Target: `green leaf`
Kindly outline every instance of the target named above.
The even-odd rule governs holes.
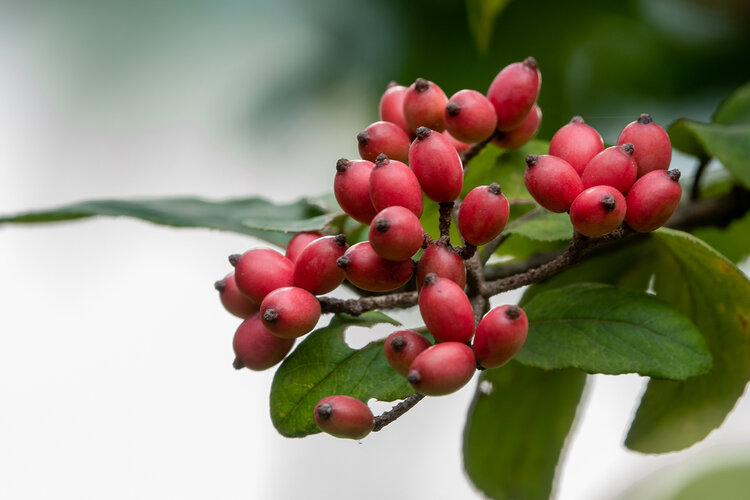
[[[320,432],[314,421],[313,410],[316,403],[324,397],[331,395],[349,395],[365,402],[371,398],[387,401],[402,399],[413,393],[413,389],[404,378],[394,371],[385,358],[383,341],[372,342],[360,350],[352,350],[344,341],[344,332],[348,326],[371,326],[381,323],[399,324],[380,312],[367,312],[358,317],[340,314],[333,317],[329,325],[313,332],[303,340],[278,368],[271,387],[270,400],[270,411],[273,424],[282,435],[289,437],[300,437]]]
[[[508,4],[510,0],[466,0],[469,27],[476,46],[481,53],[486,53],[487,51],[496,20]]]
[[[473,483],[488,497],[498,500],[547,500],[551,495],[555,471],[566,437],[570,432],[585,383],[585,374],[576,370],[546,371],[512,362],[499,368],[484,371],[480,377],[479,385],[468,416],[463,442],[464,466]]]
[[[740,219],[735,220],[725,228],[712,227],[710,226],[698,228],[693,231],[694,235],[708,244],[733,262],[738,263],[745,259],[750,253],[750,212]]]
[[[750,124],[750,81],[734,91],[725,101],[720,104],[712,118],[713,123],[729,125],[734,124]]]
[[[509,234],[517,234],[538,241],[569,241],[573,234],[573,228],[568,214],[564,213],[554,213],[546,211],[540,211],[535,217],[528,219],[525,218],[511,223],[506,230]]]
[[[687,317],[651,295],[600,284],[584,283],[570,285],[538,294],[524,308],[529,320],[529,331],[526,343],[515,359],[524,364],[546,369],[565,368],[578,368],[590,373],[619,374],[636,372],[642,375],[680,380],[707,372],[711,366],[711,357],[700,333]]]

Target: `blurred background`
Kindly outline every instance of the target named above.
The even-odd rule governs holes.
[[[336,159],[357,156],[355,135],[377,118],[377,101],[389,80],[409,85],[418,76],[437,82],[449,96],[464,87],[485,91],[495,74],[506,64],[534,55],[544,76],[540,102],[545,117],[539,136],[547,139],[574,114],[580,114],[612,144],[623,126],[647,111],[664,127],[679,116],[706,121],[721,100],[750,77],[750,4],[744,0],[582,1],[576,2],[484,0],[449,1],[237,0],[23,1],[0,0],[0,214],[58,206],[83,199],[189,195],[214,199],[260,195],[280,202],[331,191]],[[278,499],[481,498],[461,470],[461,434],[472,390],[424,401],[396,424],[358,443],[317,435],[299,441],[280,437],[270,423],[267,398],[273,373],[234,372],[230,339],[239,322],[222,310],[212,284],[231,270],[225,257],[260,244],[249,237],[206,230],[178,230],[127,219],[93,219],[56,225],[0,228],[0,498],[229,498]],[[615,499],[656,469],[693,460],[707,467],[729,457],[745,461],[750,454],[750,404],[745,397],[710,438],[683,453],[649,457],[627,451],[621,444],[645,381],[633,376],[589,378],[587,405],[579,410],[579,431],[570,439],[568,458],[559,471],[558,498],[568,500]],[[378,329],[352,333],[353,346],[390,332]],[[675,153],[675,164],[690,171],[693,161]],[[659,483],[678,489],[684,474]],[[419,319],[408,313],[397,316],[409,327]],[[495,298],[501,304],[518,299],[517,293]]]

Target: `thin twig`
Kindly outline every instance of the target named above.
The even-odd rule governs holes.
[[[439,222],[440,240],[447,244],[450,242],[450,228],[452,217],[452,210],[455,202],[450,202],[443,202],[439,203]]]
[[[373,432],[378,432],[384,427],[397,419],[413,407],[425,397],[422,394],[414,393],[399,403],[390,410],[374,418],[375,422]]]
[[[383,309],[406,308],[416,305],[418,300],[418,295],[416,291],[410,292],[403,292],[371,297],[364,297],[356,299],[340,299],[332,297],[318,297],[321,307],[322,313],[347,313],[353,315],[359,315],[365,312],[378,309]]]
[[[489,138],[481,142],[474,144],[462,153],[460,155],[461,161],[465,172],[469,162],[479,154],[486,146],[491,141],[494,135]]]
[[[700,180],[706,168],[712,159],[710,157],[701,160],[698,166],[694,177],[692,186],[691,187],[690,200],[694,202],[700,198]]]

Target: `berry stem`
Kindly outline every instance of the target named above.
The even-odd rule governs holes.
[[[410,292],[402,292],[370,297],[364,297],[356,299],[340,299],[332,297],[318,297],[321,306],[322,313],[347,313],[353,315],[359,315],[370,310],[381,309],[405,308],[415,306],[418,300],[418,295],[416,291]]]
[[[711,160],[711,158],[707,158],[701,160],[697,168],[691,188],[690,197],[690,201],[695,202],[700,198],[700,180],[706,168]]]
[[[439,203],[439,222],[440,240],[446,244],[448,244],[450,239],[450,227],[454,202],[443,202]]]
[[[459,155],[465,172],[467,168],[469,163],[469,162],[481,152],[491,141],[494,137],[494,133],[493,135],[483,141],[474,144]]]
[[[400,417],[413,407],[425,397],[422,394],[414,393],[396,405],[390,410],[374,418],[375,422],[373,432],[377,432]]]

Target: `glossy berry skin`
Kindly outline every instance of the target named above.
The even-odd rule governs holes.
[[[235,367],[240,368],[245,367],[257,371],[268,369],[283,360],[295,344],[293,339],[282,339],[271,333],[262,323],[260,315],[256,313],[246,318],[238,328],[233,339],[233,348],[236,356]]]
[[[459,154],[465,151],[470,148],[473,144],[460,141],[454,137],[446,130],[441,132],[448,141],[456,150]]]
[[[298,256],[307,245],[313,241],[323,236],[322,234],[315,232],[304,232],[297,234],[292,238],[287,246],[285,253],[286,257],[293,262],[296,262]]]
[[[521,308],[514,305],[505,305],[494,308],[485,315],[478,325],[473,344],[473,350],[480,365],[486,368],[493,368],[501,366],[514,357],[521,349],[526,339],[528,330],[528,320],[525,313]]]
[[[259,308],[258,304],[249,299],[240,292],[236,285],[234,278],[234,273],[230,273],[222,279],[215,282],[214,287],[219,293],[220,300],[225,309],[232,314],[240,318],[245,318],[258,312]]]
[[[404,115],[403,104],[404,98],[409,88],[399,85],[395,82],[391,82],[382,96],[379,103],[379,114],[380,120],[393,123],[403,130],[411,138],[415,134],[409,127]]]
[[[393,159],[404,162],[408,161],[408,153],[411,142],[410,138],[401,128],[394,124],[386,121],[378,121],[368,126],[364,131],[357,135],[358,147],[359,153],[362,158],[369,161],[374,162],[378,155],[382,153]]]
[[[398,262],[384,259],[375,252],[369,242],[360,242],[350,247],[346,252],[337,262],[338,266],[345,270],[347,279],[353,284],[361,289],[371,291],[389,291],[397,289],[407,283],[413,274],[414,270],[414,263],[410,259]]]
[[[464,198],[460,206],[458,217],[458,228],[461,235],[466,242],[477,246],[486,244],[494,239],[503,231],[509,217],[509,202],[502,193],[499,184],[494,183],[489,186],[479,186],[470,191]]]
[[[418,127],[424,126],[436,131],[441,132],[445,129],[444,112],[448,99],[444,92],[434,83],[421,78],[418,78],[408,89],[404,97],[403,107],[404,115],[410,130],[415,133]]]
[[[411,330],[400,330],[389,335],[385,342],[384,347],[386,358],[394,370],[405,377],[408,375],[410,365],[417,356],[432,345],[428,339],[418,333]]]
[[[675,211],[680,200],[682,189],[679,183],[680,171],[676,169],[667,171],[659,169],[648,173],[637,180],[631,188],[626,198],[627,206],[625,221],[631,228],[639,232],[650,232],[664,225]]]
[[[407,379],[418,393],[431,396],[438,396],[445,395],[455,392],[468,383],[476,370],[476,359],[473,350],[463,343],[455,342],[445,342],[428,348],[417,356],[412,363],[408,372]]]
[[[345,252],[347,247],[345,234],[322,237],[308,244],[299,256],[294,266],[293,284],[310,292],[315,295],[321,295],[335,290],[345,280],[345,272],[337,266],[337,261]]]
[[[418,218],[409,210],[400,206],[393,206],[384,209],[375,216],[369,230],[369,241],[374,251],[382,258],[392,261],[404,261],[414,256],[421,247],[424,240],[424,231]]]
[[[369,183],[369,193],[370,199],[377,212],[391,206],[401,206],[410,210],[418,217],[422,216],[423,206],[422,192],[419,181],[412,170],[403,162],[388,159],[385,155],[379,155],[370,176]]]
[[[253,249],[241,255],[233,255],[229,257],[230,262],[235,268],[235,282],[241,292],[256,303],[260,304],[266,295],[275,289],[292,285],[294,264],[288,259],[276,251],[269,249]]]
[[[316,423],[321,430],[336,437],[359,440],[368,435],[374,427],[374,418],[372,412],[366,404],[355,398],[343,395],[323,397],[316,405],[314,411],[314,418]]]
[[[586,166],[591,159],[604,150],[604,143],[599,133],[592,127],[586,124],[581,116],[574,116],[569,123],[560,128],[551,139],[549,149],[549,154],[556,156],[565,160],[574,168],[579,175],[582,175]]]
[[[448,279],[454,282],[462,289],[466,286],[466,269],[462,258],[455,253],[449,250],[446,245],[439,242],[427,247],[423,253],[417,265],[417,274],[416,279],[418,289],[421,289],[427,275],[433,273],[439,277]]]
[[[428,274],[420,291],[418,301],[420,313],[427,328],[437,342],[455,342],[466,343],[470,341],[475,327],[473,310],[471,304],[462,287],[449,279],[441,278],[434,274]]]
[[[640,115],[639,119],[627,125],[621,133],[618,139],[618,144],[632,143],[635,147],[634,158],[638,166],[638,178],[654,170],[665,170],[670,166],[672,152],[671,143],[667,132],[660,126],[653,121],[650,115],[644,113]]]
[[[410,147],[408,156],[409,164],[426,196],[435,202],[452,202],[460,195],[463,184],[463,167],[459,156],[454,146],[442,134],[421,126],[417,131],[417,137]]]
[[[281,338],[292,339],[306,334],[313,330],[322,314],[320,304],[316,297],[306,290],[294,286],[280,288],[268,294],[260,305],[260,317],[265,327],[275,335]]]
[[[574,201],[570,209],[570,218],[573,226],[577,232],[589,237],[596,237],[605,235],[618,228],[623,222],[626,212],[626,200],[619,190],[610,186],[594,186],[583,191]]]
[[[497,146],[507,149],[513,149],[521,147],[534,137],[537,133],[542,121],[542,112],[540,107],[535,104],[531,111],[517,127],[511,130],[504,132],[498,131],[492,141]]]
[[[517,127],[529,113],[536,102],[541,84],[541,78],[536,60],[531,56],[521,62],[512,63],[501,70],[492,81],[487,93],[487,97],[495,108],[497,116],[497,130],[508,131]]]
[[[452,96],[445,107],[445,114],[444,118],[446,128],[451,135],[460,141],[471,143],[480,142],[490,137],[495,131],[497,124],[497,117],[494,106],[483,94],[474,90],[465,89],[458,92]]]
[[[573,167],[564,160],[550,155],[528,155],[526,159],[527,166],[524,176],[525,186],[534,199],[543,207],[551,212],[560,213],[568,211],[573,201],[583,190],[583,183]]]
[[[348,160],[343,158],[337,161],[336,168],[337,172],[334,181],[334,192],[337,202],[345,213],[357,221],[368,225],[377,212],[370,199],[369,188],[370,177],[374,164],[366,160]]]
[[[581,178],[585,188],[602,185],[607,185],[616,188],[625,196],[636,179],[638,167],[633,157],[633,147],[630,143],[622,145],[609,147],[596,155],[586,166]]]

